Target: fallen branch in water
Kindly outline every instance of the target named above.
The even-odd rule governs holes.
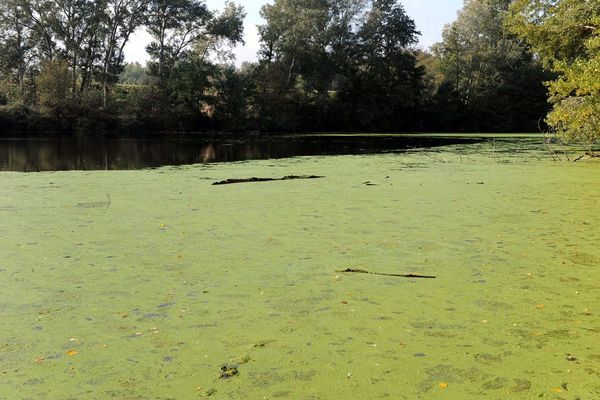
[[[370,272],[365,270],[357,269],[351,269],[349,268],[345,270],[341,270],[335,271],[341,273],[356,273],[367,274],[387,276],[407,278],[434,279],[438,277],[434,276],[414,274],[392,274],[386,273]]]
[[[581,160],[587,160],[595,158],[600,158],[600,154],[582,154],[573,160],[573,162],[577,162]]]
[[[213,185],[225,185],[243,183],[263,182],[280,181],[290,180],[311,179],[319,179],[324,178],[323,176],[307,175],[298,176],[294,175],[289,175],[291,176],[286,176],[282,178],[259,178],[255,177],[244,179],[226,179],[228,180],[213,183]]]

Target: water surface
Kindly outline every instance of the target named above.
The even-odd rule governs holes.
[[[44,136],[9,138],[0,138],[0,171],[14,171],[27,172],[77,170],[130,170],[202,163],[229,162],[265,159],[278,159],[298,156],[323,155],[373,154],[391,152],[403,152],[410,149],[435,147],[463,143],[475,143],[483,139],[474,137],[412,135],[335,135],[329,134],[307,135],[250,135],[243,136],[219,135],[170,135],[138,137],[52,136]]]
[[[600,321],[598,314],[600,249],[600,197],[599,164],[556,162],[542,149],[515,141],[474,143],[388,154],[303,157],[161,168],[153,170],[0,174],[0,321],[0,399],[324,399],[600,399]],[[304,174],[324,175],[325,179],[214,186],[212,181],[256,176],[273,177]],[[373,275],[345,275],[335,271],[351,267],[386,273],[414,273],[438,276],[432,280],[415,280]],[[239,365],[239,375],[227,380],[218,378],[223,364]]]

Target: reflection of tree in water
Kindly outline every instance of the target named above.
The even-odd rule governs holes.
[[[194,137],[172,138],[109,138],[87,137],[64,137],[0,140],[0,171],[22,171],[26,172],[68,170],[128,170],[150,168],[171,165],[185,165],[201,163],[226,162],[299,156],[324,155],[364,154],[406,150],[411,148],[430,147],[471,142],[475,139],[454,138],[415,137],[318,136],[266,136],[266,137],[246,139],[242,138],[207,139]]]
[[[216,153],[215,146],[211,143],[210,143],[206,145],[201,149],[201,158],[202,162],[207,163],[214,162],[216,159]]]

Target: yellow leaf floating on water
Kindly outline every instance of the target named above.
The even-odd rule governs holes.
[[[561,393],[564,391],[560,388],[556,387],[557,388],[553,388],[552,391],[552,392],[557,393]]]
[[[535,306],[537,307],[536,308],[541,310],[545,308],[545,305],[543,304],[539,304]]]
[[[74,350],[70,350],[65,353],[69,356],[74,356],[80,353],[77,352],[79,351]]]
[[[448,383],[442,382],[440,383],[439,384],[440,389],[444,390],[445,389],[448,387]]]

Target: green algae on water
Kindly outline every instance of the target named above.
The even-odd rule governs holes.
[[[526,154],[516,138],[514,143],[465,145],[403,154],[301,158],[123,172],[67,172],[34,174],[0,173],[0,250],[0,310],[3,329],[0,340],[0,399],[175,399],[214,398],[363,399],[600,398],[600,322],[598,315],[600,249],[600,197],[599,164],[554,162],[530,145]],[[327,176],[321,180],[275,182],[213,187],[210,183],[236,177],[301,175]],[[347,268],[398,274],[435,275],[433,280],[398,279],[386,276],[347,276],[334,271]],[[223,361],[244,359],[243,372],[231,379],[218,378]]]

